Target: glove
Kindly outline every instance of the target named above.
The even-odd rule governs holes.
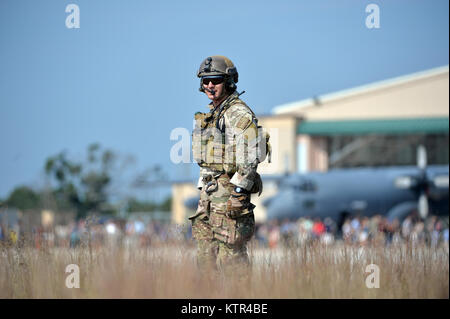
[[[231,192],[231,194],[227,202],[227,211],[226,216],[230,218],[236,218],[242,215],[243,211],[250,206],[250,193],[246,191],[242,192],[238,192],[237,193],[235,189]]]
[[[260,196],[263,190],[263,183],[261,177],[257,172],[255,178],[251,191],[249,192],[253,194],[258,193],[258,196]]]

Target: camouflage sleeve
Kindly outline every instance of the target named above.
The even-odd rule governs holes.
[[[203,186],[203,184],[202,177],[200,176],[197,183],[197,189],[201,190]]]
[[[209,170],[208,169],[204,167],[200,167],[199,178],[197,184],[197,188],[201,190],[204,185],[203,179],[209,172]]]
[[[199,179],[198,179],[197,183],[197,187],[200,191],[205,184],[204,179],[204,178],[208,176],[214,176],[216,177],[220,175],[222,173],[217,173],[217,172],[207,167],[200,167]]]
[[[250,191],[256,178],[257,166],[258,162],[255,158],[256,154],[255,144],[257,133],[257,126],[251,113],[244,107],[233,110],[228,117],[228,125],[230,126],[232,134],[231,143],[234,143],[235,149],[236,162],[237,170],[230,181],[232,184]]]

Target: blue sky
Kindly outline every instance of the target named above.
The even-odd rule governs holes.
[[[177,127],[192,128],[193,113],[206,110],[207,98],[198,91],[197,67],[206,56],[218,54],[227,55],[236,65],[240,75],[237,89],[247,91],[242,97],[257,114],[270,113],[273,106],[448,64],[449,46],[448,0],[418,1],[414,0],[378,1],[347,0],[319,1],[231,1],[55,0],[1,0],[0,8],[0,197],[6,197],[15,186],[26,185],[37,188],[43,186],[43,167],[46,158],[63,150],[76,159],[83,159],[87,145],[97,142],[122,154],[132,154],[137,160],[130,170],[136,173],[159,163],[172,179],[194,176],[198,171],[196,164],[176,165],[170,162],[170,149],[176,143],[170,140],[170,132]],[[65,7],[72,2],[80,7],[80,29],[68,29],[65,24],[66,16]],[[366,5],[376,3],[380,9],[380,29],[368,29],[365,25]]]

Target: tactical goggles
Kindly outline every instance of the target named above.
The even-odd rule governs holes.
[[[202,80],[202,84],[204,85],[208,85],[210,81],[213,85],[217,85],[223,82],[224,80],[224,76],[211,76],[207,77],[203,77]]]

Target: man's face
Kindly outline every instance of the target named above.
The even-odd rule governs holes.
[[[206,77],[202,79],[202,84],[206,94],[210,100],[215,101],[217,101],[221,99],[225,94],[224,77]]]

